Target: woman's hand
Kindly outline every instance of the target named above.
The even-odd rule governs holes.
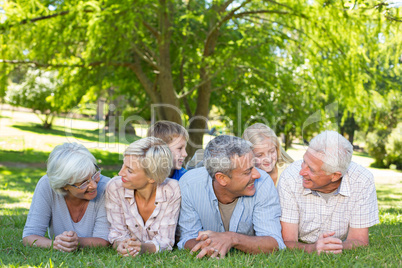
[[[70,252],[75,251],[78,247],[79,243],[78,242],[78,237],[75,231],[66,231],[61,234],[57,236],[56,237],[53,243],[53,249],[58,250],[64,252]]]
[[[117,252],[123,256],[127,257],[129,256],[136,257],[141,251],[141,242],[139,241],[134,237],[125,240],[120,242],[117,248]]]

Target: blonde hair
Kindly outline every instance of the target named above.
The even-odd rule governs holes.
[[[147,133],[147,137],[153,137],[158,138],[169,144],[176,138],[180,136],[183,136],[188,142],[189,136],[189,135],[186,129],[182,126],[176,123],[169,121],[158,121],[149,128]]]
[[[148,137],[136,141],[130,144],[124,153],[124,156],[135,156],[138,160],[145,173],[148,177],[153,179],[157,184],[161,184],[169,175],[173,166],[173,159],[172,154],[167,144],[162,140],[158,138],[152,137]]]
[[[253,148],[258,144],[262,143],[264,139],[269,138],[274,144],[276,148],[278,159],[276,165],[290,164],[295,161],[286,153],[282,147],[278,138],[273,130],[264,124],[260,123],[255,123],[247,128],[244,132],[242,138],[252,143]]]

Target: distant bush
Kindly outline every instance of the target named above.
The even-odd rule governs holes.
[[[375,162],[372,164],[373,166],[383,168],[387,166],[384,162],[386,153],[385,146],[387,138],[391,131],[382,129],[383,130],[377,130],[379,131],[369,133],[366,138],[367,150],[369,155],[374,158]]]
[[[386,155],[385,160],[386,165],[388,166],[392,164],[396,165],[397,169],[402,169],[402,123],[399,123],[396,128],[392,130],[392,132],[388,137],[385,146]]]
[[[383,129],[367,134],[366,140],[367,148],[366,148],[370,156],[374,158],[375,162],[371,166],[382,168],[388,167],[391,165],[395,165],[398,169],[402,169],[402,158],[401,154],[402,150],[402,123],[399,123],[396,128],[392,129]]]

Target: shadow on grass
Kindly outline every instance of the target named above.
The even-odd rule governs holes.
[[[43,165],[45,164],[49,156],[50,152],[37,151],[31,150],[27,150],[22,152],[18,151],[8,151],[0,150],[0,161],[4,162],[27,163],[40,163]],[[94,156],[97,160],[100,166],[115,165],[121,165],[123,162],[123,155],[119,153],[106,151],[97,149],[90,149],[90,151]]]
[[[31,163],[44,163],[46,162],[49,155],[49,153],[47,152],[28,150],[22,152],[20,151],[6,151],[0,150],[0,160],[3,161],[10,162]]]
[[[4,195],[0,194],[0,205],[4,204],[8,204],[17,203],[21,200],[19,198],[10,196],[8,195]]]
[[[17,191],[24,191],[33,192],[35,188],[37,183],[42,176],[46,174],[46,172],[44,169],[20,168],[12,168],[0,167],[0,187],[3,189]]]
[[[11,127],[24,131],[31,132],[38,134],[60,136],[65,137],[65,136],[69,137],[71,136],[77,139],[79,139],[94,142],[109,142],[113,137],[113,143],[122,143],[129,144],[141,138],[132,134],[128,134],[124,133],[123,137],[117,134],[110,138],[110,134],[102,134],[99,129],[92,130],[84,129],[68,128],[60,126],[53,126],[52,129],[44,129],[41,125],[30,123],[32,124],[15,124]]]
[[[66,128],[58,126],[53,126],[52,129],[46,129],[41,126],[42,125],[34,124],[29,124],[19,125],[21,124],[15,125],[15,123],[12,127],[23,131],[32,132],[38,134],[48,135],[63,136],[72,136],[78,139],[83,139],[88,141],[92,141],[94,142],[99,141],[99,130],[87,130],[70,128],[66,132]]]

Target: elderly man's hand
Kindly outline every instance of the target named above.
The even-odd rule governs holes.
[[[66,231],[61,234],[55,237],[55,239],[53,243],[53,248],[60,251],[65,252],[70,252],[75,251],[78,247],[79,243],[78,242],[78,237],[75,231]]]
[[[341,240],[337,238],[331,237],[336,233],[334,232],[328,232],[330,233],[325,233],[320,235],[316,243],[316,250],[319,255],[321,252],[338,254],[342,253],[343,246]]]
[[[204,231],[200,231],[196,240],[201,242],[194,246],[191,252],[195,252],[201,249],[201,250],[197,256],[197,258],[201,258],[206,255],[212,258],[219,258],[219,255],[222,259],[233,246],[233,236],[231,232],[222,232]]]

